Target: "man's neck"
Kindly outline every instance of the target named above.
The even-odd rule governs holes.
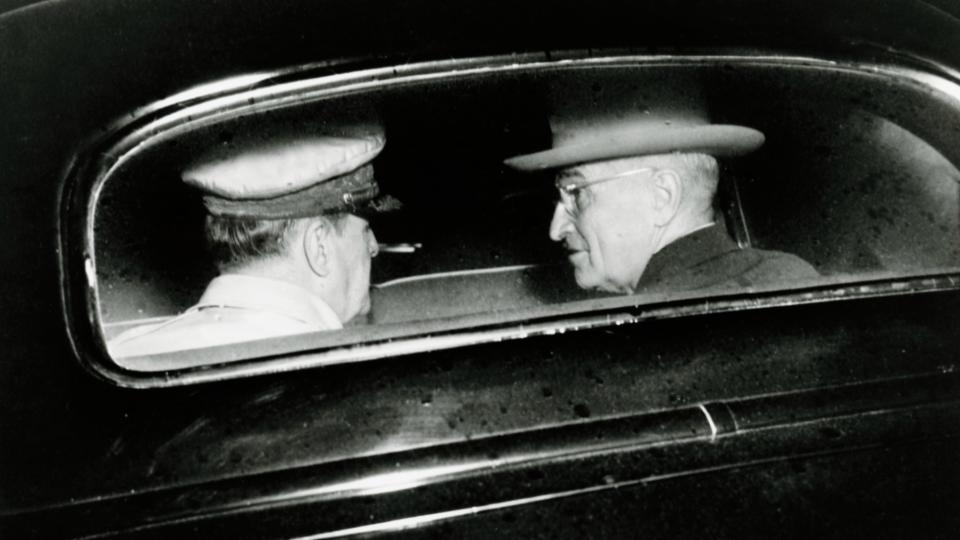
[[[326,294],[324,289],[315,278],[315,275],[306,268],[299,268],[293,264],[289,264],[286,260],[278,258],[258,261],[228,270],[224,273],[260,278],[264,278],[287,283],[298,287],[318,297],[333,309],[340,316],[341,312],[335,298],[331,298]]]
[[[248,277],[268,279],[285,283],[302,289],[312,294],[317,294],[310,285],[296,270],[289,265],[278,259],[271,259],[269,260],[257,261],[241,266],[225,269],[220,275],[236,275]]]

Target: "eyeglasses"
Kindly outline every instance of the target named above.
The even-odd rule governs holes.
[[[557,187],[560,193],[560,198],[559,202],[570,216],[574,217],[579,213],[583,211],[586,203],[581,196],[583,188],[593,185],[627,177],[655,170],[652,166],[642,168],[629,170],[612,176],[580,182],[573,182],[563,185],[558,185]]]

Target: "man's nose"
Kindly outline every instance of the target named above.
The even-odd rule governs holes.
[[[549,232],[549,237],[554,241],[560,242],[572,225],[570,216],[566,211],[562,204],[559,201],[555,206],[555,210],[551,222]]]
[[[369,229],[367,236],[367,244],[368,252],[371,258],[373,258],[377,256],[379,252],[379,245],[377,241],[376,237],[373,231]]]

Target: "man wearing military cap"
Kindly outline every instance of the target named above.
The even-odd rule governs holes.
[[[505,160],[507,165],[522,171],[557,169],[556,185],[560,193],[549,230],[550,238],[565,245],[580,288],[618,293],[633,293],[797,282],[819,275],[807,262],[788,253],[738,247],[713,213],[718,181],[717,157],[742,155],[757,149],[765,141],[762,132],[745,126],[710,124],[696,82],[679,76],[676,80],[661,79],[643,93],[619,80],[606,80],[598,76],[584,85],[565,87],[556,93],[551,121],[553,148]]]
[[[371,162],[383,148],[385,139],[378,126],[363,125],[340,128],[336,132],[308,136],[272,137],[268,143],[249,141],[220,145],[181,174],[184,182],[201,190],[207,212],[206,235],[221,274],[210,282],[197,304],[171,320],[132,329],[108,343],[111,353],[117,357],[145,355],[294,334],[335,329],[370,310],[369,286],[371,259],[377,255],[378,243],[364,216],[397,208],[398,201],[380,193]]]

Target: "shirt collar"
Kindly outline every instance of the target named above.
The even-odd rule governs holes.
[[[342,324],[334,311],[318,296],[303,288],[288,282],[267,278],[236,274],[223,274],[212,280],[195,307],[199,309],[207,307],[226,307],[261,310],[286,316],[323,329],[342,329]]]

